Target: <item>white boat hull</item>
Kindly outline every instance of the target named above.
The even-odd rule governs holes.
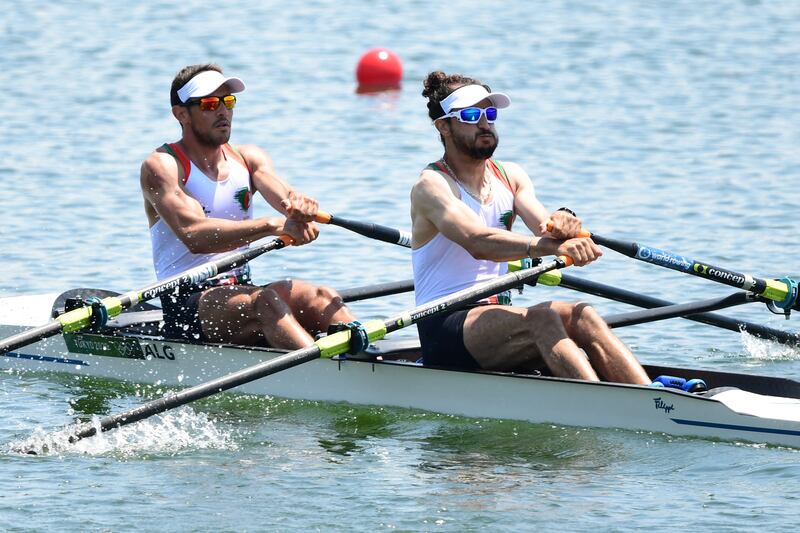
[[[800,398],[738,392],[751,396],[744,399],[733,390],[732,400],[720,401],[724,394],[709,398],[677,390],[506,373],[461,371],[424,367],[415,363],[395,360],[319,359],[237,387],[237,392],[297,399],[409,408],[469,417],[496,418],[582,427],[601,427],[792,446],[800,448]],[[184,387],[199,384],[258,363],[282,353],[267,349],[232,346],[191,344],[141,336],[80,334],[53,337],[0,356],[0,368],[22,371],[52,371],[122,380],[128,382]],[[766,381],[768,385],[794,382],[772,378],[713,373],[718,381],[729,375],[743,382],[752,378]],[[25,330],[28,325],[0,325],[0,338]],[[738,405],[735,410],[725,404]],[[417,358],[411,350],[408,357]]]

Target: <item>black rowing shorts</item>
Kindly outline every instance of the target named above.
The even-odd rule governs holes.
[[[473,370],[480,369],[480,366],[464,345],[464,323],[470,308],[459,310],[447,315],[435,317],[419,322],[417,326],[423,357],[423,364],[427,366],[437,366]]]
[[[203,332],[198,313],[198,303],[202,290],[186,290],[180,291],[176,294],[171,293],[161,296],[164,326],[162,333],[167,338],[203,342],[208,340]]]

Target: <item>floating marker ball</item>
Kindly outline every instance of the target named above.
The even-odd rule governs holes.
[[[402,77],[402,65],[397,55],[384,48],[373,48],[364,53],[359,60],[356,72],[356,76],[358,83],[358,92],[372,92],[377,91],[399,89]]]

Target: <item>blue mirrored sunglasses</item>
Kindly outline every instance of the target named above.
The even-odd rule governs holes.
[[[461,122],[471,124],[476,124],[480,121],[481,116],[485,114],[488,123],[494,123],[497,118],[498,112],[497,108],[493,107],[482,108],[478,107],[469,107],[458,110],[454,110],[438,119],[455,118]]]

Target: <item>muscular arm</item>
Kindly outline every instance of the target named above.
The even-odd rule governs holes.
[[[179,185],[179,172],[176,160],[170,155],[155,151],[141,165],[140,182],[145,200],[158,216],[169,226],[192,253],[212,253],[229,251],[268,235],[278,235],[283,225],[283,220],[279,218],[262,218],[240,221],[206,217],[200,204],[184,192]]]
[[[281,213],[286,214],[286,210],[282,202],[293,190],[285,180],[276,174],[271,158],[261,149],[252,145],[240,145],[238,148],[240,152],[245,158],[251,170],[253,184],[255,188],[274,209]]]
[[[527,256],[528,245],[532,242],[534,255],[547,255],[555,253],[557,246],[556,242],[546,238],[531,237],[500,229],[485,226],[473,211],[457,198],[445,178],[433,170],[425,170],[411,192],[412,220],[414,227],[415,239],[420,239],[423,234],[439,232],[468,251],[474,258],[498,261],[514,260]]]
[[[565,255],[571,256],[577,266],[585,265],[602,255],[598,247],[589,239],[555,240],[549,237],[525,236],[501,229],[486,227],[472,210],[459,200],[444,177],[432,170],[425,170],[412,190],[411,199],[412,228],[415,242],[427,242],[437,231],[464,248],[476,259],[499,261],[515,260],[527,256],[529,243],[532,256]],[[533,195],[533,188],[528,177],[528,188],[517,189],[517,196],[521,191],[531,197],[515,203],[515,208],[524,210],[523,219],[532,231],[541,234],[538,223],[548,219],[548,213]]]
[[[581,229],[581,221],[575,217],[563,211],[549,213],[535,195],[534,187],[527,173],[518,165],[514,163],[505,163],[504,165],[508,173],[509,179],[516,185],[515,204],[515,209],[530,230],[536,235],[548,234],[547,236],[558,240],[576,237]],[[550,231],[546,230],[546,222],[552,222],[553,227]]]
[[[503,165],[507,172],[509,180],[511,181],[515,190],[514,203],[515,211],[518,213],[525,224],[535,235],[540,236],[544,233],[540,226],[551,216],[535,195],[534,187],[528,175],[519,165],[509,162],[504,162]]]
[[[546,233],[552,242],[557,243],[556,255],[568,255],[574,259],[577,265],[586,264],[601,256],[602,252],[591,239],[575,239],[581,229],[581,221],[566,212],[560,211],[550,213],[536,197],[534,187],[530,178],[522,167],[514,163],[504,163],[509,179],[515,188],[515,198],[514,203],[515,209],[526,225],[535,235],[540,236]],[[553,228],[548,232],[545,225],[548,221],[553,223]]]
[[[317,213],[318,207],[317,201],[302,194],[293,189],[285,180],[276,173],[271,159],[264,150],[252,145],[240,145],[238,149],[247,162],[252,174],[252,180],[255,188],[275,210],[288,217],[282,220],[282,231],[293,237],[296,244],[305,244],[316,239],[319,232],[313,221]]]

